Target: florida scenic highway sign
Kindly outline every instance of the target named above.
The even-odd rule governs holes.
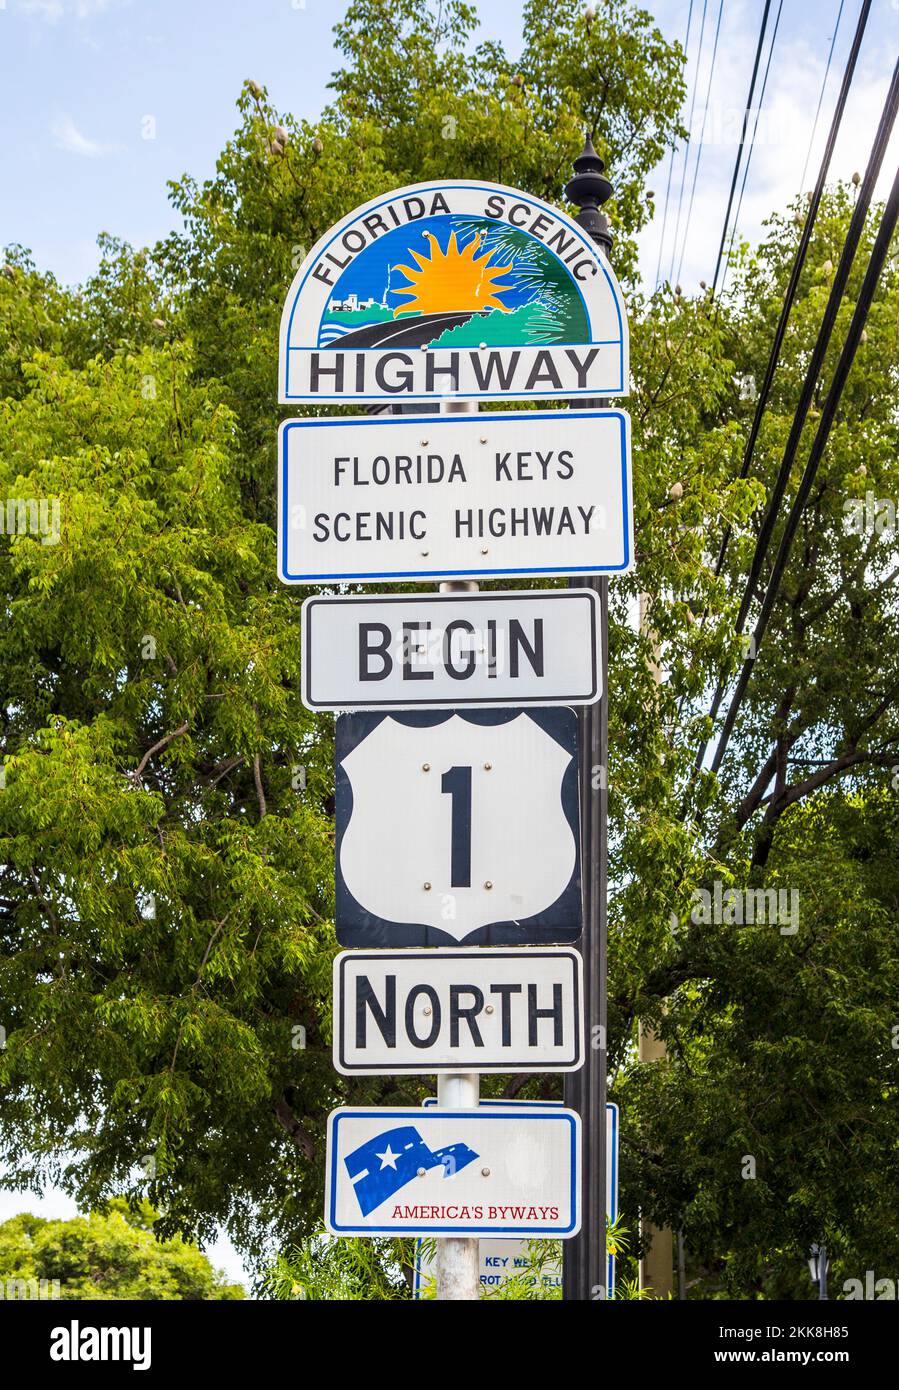
[[[334,960],[334,1066],[343,1074],[420,1074],[444,1071],[512,1072],[576,1071],[583,1063],[583,994],[581,957],[574,949],[529,947],[521,949],[479,948],[461,950],[345,951]]]
[[[323,236],[300,265],[282,310],[278,394],[281,402],[416,401],[443,395],[507,400],[621,395],[629,390],[627,320],[621,292],[607,261],[587,232],[562,211],[521,192],[481,181],[444,181],[402,188],[357,208]]]
[[[580,1120],[575,1113],[562,1108],[541,1110],[522,1107],[516,1110],[337,1109],[329,1116],[328,1129],[325,1208],[327,1228],[336,1235],[412,1234],[521,1236],[566,1238],[576,1234],[580,1223],[579,1197],[581,1146]]]
[[[624,572],[633,565],[633,537],[629,418],[622,410],[570,409],[509,414],[369,417],[288,420],[280,426],[278,529],[279,575],[285,583],[379,582],[501,576],[540,576]]]
[[[587,588],[528,592],[454,593],[348,597],[316,596],[304,601],[301,650],[303,702],[311,709],[395,709],[590,704],[602,694],[598,595]]]
[[[582,924],[577,767],[577,717],[572,709],[344,714],[337,717],[336,742],[336,933],[341,946],[382,947],[475,944],[572,944],[579,938]]]

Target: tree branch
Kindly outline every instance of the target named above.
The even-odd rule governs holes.
[[[150,747],[144,755],[136,769],[129,774],[136,786],[140,784],[143,771],[153,755],[167,746],[177,737],[186,733],[189,726],[186,720],[179,728],[164,736]]]
[[[275,1103],[274,1112],[277,1119],[295,1146],[306,1159],[311,1161],[314,1156],[314,1147],[312,1139],[306,1128],[296,1117],[283,1095]]]
[[[257,752],[254,757],[253,766],[254,777],[259,807],[260,819],[264,818],[267,813],[267,805],[262,781],[261,772],[260,754]]]

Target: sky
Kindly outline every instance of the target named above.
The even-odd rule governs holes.
[[[179,224],[167,200],[166,181],[188,172],[199,178],[211,176],[218,153],[238,123],[234,104],[246,77],[265,85],[276,108],[313,120],[328,98],[326,83],[337,62],[330,30],[349,5],[341,0],[0,0],[0,245],[17,242],[31,249],[38,264],[69,284],[84,279],[98,265],[97,233],[104,230],[137,245],[151,245]],[[694,0],[688,48],[688,93],[683,118],[693,131],[682,200],[683,150],[671,167],[671,199],[659,256],[669,164],[667,157],[648,179],[658,212],[640,242],[642,273],[651,283],[677,269],[684,244],[680,280],[689,293],[714,272],[764,0],[724,0],[718,50],[710,89],[709,72],[719,0],[707,0],[701,52],[702,0]],[[764,217],[813,184],[861,0],[844,0],[822,111],[804,182],[802,175],[840,0],[784,0],[739,226],[743,238],[757,240]],[[899,0],[875,0],[830,175],[845,178],[864,168],[899,45]],[[521,0],[480,0],[481,38],[501,39],[514,55],[521,29]],[[41,1201],[28,1194],[0,1193],[0,1221],[23,1209],[54,1217],[74,1215],[74,1204],[58,1192]],[[688,0],[643,0],[669,38],[687,39]],[[208,1253],[233,1278],[243,1277],[239,1258],[225,1238]],[[705,133],[689,230],[686,215],[704,111]],[[894,136],[878,190],[883,196],[899,159],[899,137]],[[779,9],[773,0],[768,33]]]
[[[337,61],[331,31],[348,0],[126,0],[0,0],[0,176],[0,245],[19,241],[64,282],[80,281],[97,266],[96,233],[104,230],[139,245],[151,244],[178,224],[167,198],[166,181],[187,172],[201,178],[213,174],[215,158],[237,124],[234,101],[248,76],[267,86],[276,108],[314,119],[327,99],[327,80]],[[682,150],[674,161],[661,267],[662,278],[677,267],[684,244],[681,280],[689,291],[712,279],[764,0],[726,0],[708,105],[706,95],[719,0],[693,0],[685,125],[696,93],[681,226],[675,217],[684,170]],[[788,201],[799,187],[840,0],[785,0],[740,220],[740,233],[753,242],[767,213]],[[875,0],[832,171],[844,177],[863,169],[899,43],[899,0]],[[812,185],[861,0],[845,1],[805,188]],[[479,0],[482,38],[500,38],[514,55],[520,37],[522,0]],[[666,159],[649,179],[659,213],[640,239],[643,276],[655,282],[669,166]],[[643,0],[669,38],[686,39],[689,0]],[[705,136],[688,235],[686,215],[700,128],[707,109]],[[899,152],[898,136],[884,165],[892,172]],[[701,55],[699,41],[704,5],[706,14]],[[769,33],[781,0],[773,0]]]

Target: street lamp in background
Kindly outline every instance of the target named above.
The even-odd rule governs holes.
[[[819,1286],[819,1300],[828,1300],[827,1277],[830,1263],[825,1247],[814,1243],[809,1250],[808,1265],[812,1281]]]

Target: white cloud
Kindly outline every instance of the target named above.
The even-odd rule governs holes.
[[[58,147],[70,153],[89,158],[100,158],[118,152],[122,147],[118,145],[109,145],[93,140],[86,136],[78,129],[70,115],[64,115],[52,125],[52,133]]]
[[[67,14],[81,21],[92,18],[110,9],[117,0],[20,0],[19,8],[24,14],[34,16],[50,24],[55,24]]]

